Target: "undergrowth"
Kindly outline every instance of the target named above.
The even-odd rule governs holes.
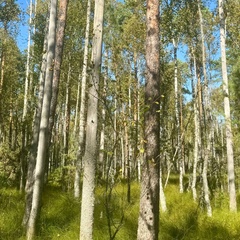
[[[179,193],[178,186],[173,179],[165,189],[168,211],[165,213],[160,212],[160,229],[159,240],[220,240],[240,240],[240,213],[230,213],[228,209],[228,198],[227,194],[219,192],[215,192],[211,199],[212,200],[213,216],[212,218],[207,217],[204,209],[200,201],[193,203],[191,192]],[[106,189],[105,183],[97,187],[94,218],[94,240],[108,240],[112,239],[119,240],[132,240],[136,239],[138,215],[139,193],[139,187],[137,182],[132,183],[131,194],[131,202],[127,203],[127,187],[125,183],[120,182]],[[38,235],[37,240],[75,240],[79,239],[79,235],[80,201],[73,198],[73,193],[68,193],[64,192],[59,188],[49,186],[45,188],[43,197],[41,217],[38,228]],[[0,191],[0,204],[1,208],[0,215],[0,240],[23,240],[24,239],[21,223],[24,210],[24,196],[16,190],[9,188],[2,188]],[[240,207],[240,196],[238,196],[238,204]]]

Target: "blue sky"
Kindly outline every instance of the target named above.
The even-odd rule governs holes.
[[[19,33],[17,37],[17,43],[20,50],[20,51],[24,51],[27,47],[28,31],[28,19],[29,17],[27,13],[27,10],[29,6],[30,0],[16,0],[16,2],[19,6],[23,14],[22,17],[23,18],[21,22],[20,20],[19,27]],[[217,0],[213,1],[211,1],[207,2],[207,6],[212,10],[216,8]],[[181,60],[183,60],[182,58]]]
[[[29,1],[27,0],[16,0],[16,3],[19,5],[21,12],[24,14],[22,15],[23,21],[20,21],[19,26],[19,33],[17,37],[17,43],[20,50],[20,51],[24,51],[27,47],[28,29],[28,24],[27,26],[28,19],[28,15],[26,13],[27,9],[29,5]]]

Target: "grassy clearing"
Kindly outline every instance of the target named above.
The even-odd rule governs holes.
[[[138,208],[138,196],[139,198],[138,184],[133,183],[132,188],[132,202],[127,204],[127,186],[120,183],[113,187],[111,193],[106,194],[106,190],[105,186],[96,188],[96,196],[94,232],[94,239],[99,240],[103,240],[110,239],[110,231],[112,238],[117,231],[114,239],[135,239],[136,237]],[[39,225],[39,236],[36,240],[74,240],[79,238],[80,201],[73,198],[71,193],[62,192],[60,188],[52,187],[47,187],[44,192],[41,217]],[[0,214],[0,240],[9,240],[24,239],[23,232],[21,225],[22,218],[24,211],[24,196],[20,194],[17,190],[9,189],[0,189],[0,205],[2,210]],[[106,199],[108,199],[108,205],[107,203]]]
[[[209,219],[206,215],[204,210],[199,203],[194,203],[190,191],[183,194],[178,194],[178,186],[173,177],[166,189],[166,194],[168,213],[160,213],[160,240],[188,240],[192,239],[201,240],[240,240],[240,213],[235,214],[228,212],[228,199],[226,194],[221,193],[217,193],[212,197],[213,217]],[[130,203],[127,202],[127,184],[119,183],[110,190],[106,191],[106,186],[101,186],[96,189],[95,222],[94,225],[94,240],[106,240],[110,239],[121,240],[132,240],[136,239],[138,211],[139,191],[138,183],[132,183],[132,199]],[[77,240],[79,235],[80,201],[76,200],[72,197],[72,193],[63,193],[60,188],[47,187],[44,193],[41,219],[39,225],[39,235],[38,240]],[[24,196],[15,190],[5,188],[0,190],[0,204],[1,208],[0,217],[0,240],[9,240],[24,239],[21,224],[24,208]],[[240,206],[240,195],[238,198],[238,206]]]
[[[234,240],[240,240],[240,230],[239,226],[240,222],[240,213],[230,213],[228,209],[228,197],[226,193],[215,192],[212,198],[213,217],[211,218],[207,217],[204,207],[200,203],[200,201],[196,203],[193,202],[191,192],[187,192],[183,194],[179,194],[177,185],[169,184],[166,189],[166,193],[168,212],[160,214],[160,240]],[[240,206],[240,198],[238,198],[238,206]]]

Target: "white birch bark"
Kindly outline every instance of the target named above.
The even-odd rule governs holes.
[[[225,1],[223,0],[219,0],[219,6],[220,28],[220,38],[221,50],[222,72],[223,85],[224,103],[225,123],[226,127],[225,134],[226,134],[227,156],[228,175],[229,197],[230,198],[229,202],[229,206],[231,211],[236,212],[237,210],[236,194],[235,181],[234,167],[233,144],[233,139],[231,125],[231,119],[230,104],[229,100],[228,77],[227,73],[226,52],[226,25],[225,21],[224,5]]]
[[[114,109],[115,107],[114,116],[114,131],[113,136],[115,148],[114,146],[114,152],[113,161],[114,169],[117,169],[117,146],[116,148],[117,144],[117,99],[115,96],[114,103]]]
[[[103,87],[102,102],[101,117],[101,125],[102,125],[100,133],[100,138],[99,149],[100,147],[99,156],[99,167],[102,169],[99,171],[102,171],[102,176],[104,179],[105,173],[105,167],[104,158],[105,140],[105,121],[106,111],[104,103],[105,103],[106,97],[107,79],[107,62],[106,65],[106,71],[104,75],[104,82]],[[108,57],[106,53],[106,55],[106,60]]]
[[[193,97],[194,119],[194,156],[193,169],[192,180],[192,184],[191,189],[192,187],[193,198],[195,202],[197,199],[196,183],[197,177],[197,167],[199,155],[199,148],[200,130],[199,117],[197,96],[197,81],[196,64],[196,60],[195,55],[196,54],[192,53],[193,57],[193,70],[195,72],[191,75],[193,75],[192,88]]]
[[[51,3],[50,17],[49,22],[48,45],[47,63],[45,83],[44,90],[42,110],[41,116],[39,137],[37,158],[36,161],[35,177],[33,189],[32,207],[28,223],[27,230],[27,240],[33,240],[36,233],[36,225],[40,214],[41,204],[42,190],[44,178],[45,162],[48,139],[48,126],[50,111],[52,84],[54,61],[55,44],[56,26],[57,0],[52,0]]]
[[[87,11],[87,18],[85,36],[84,56],[82,74],[81,96],[80,106],[79,123],[79,140],[77,156],[76,163],[75,177],[74,184],[74,194],[75,198],[79,198],[80,194],[80,173],[81,167],[82,157],[84,154],[85,133],[86,117],[85,113],[86,105],[86,93],[87,75],[88,57],[89,37],[90,20],[91,8],[91,0],[88,0]]]
[[[25,82],[24,99],[23,114],[22,118],[24,123],[27,114],[28,96],[28,88],[29,82],[30,64],[30,56],[31,38],[31,32],[32,26],[31,28],[32,20],[32,11],[33,13],[32,4],[32,0],[30,0],[29,18],[28,36],[28,40],[27,55],[26,71]]]
[[[96,170],[97,148],[97,138],[98,116],[98,96],[100,73],[101,62],[102,54],[102,46],[103,24],[104,0],[96,0],[95,3],[94,20],[93,33],[92,56],[92,75],[90,81],[88,104],[86,124],[86,143],[85,152],[83,160],[84,165],[83,174],[82,200],[81,209],[80,232],[80,240],[89,240],[93,239],[94,204],[95,196],[95,174]]]
[[[68,70],[66,86],[66,95],[64,107],[63,127],[63,149],[62,168],[62,181],[63,185],[62,187],[65,192],[66,188],[66,184],[65,179],[67,173],[66,166],[68,165],[67,160],[68,156],[69,140],[69,134],[70,108],[70,86],[71,70],[72,72],[70,63],[69,62]]]
[[[160,166],[160,177],[159,182],[160,180],[159,186],[160,184],[160,205],[162,212],[166,212],[167,210],[166,200],[165,195],[163,188],[162,177],[162,171]]]
[[[26,135],[27,127],[26,123],[26,119],[28,108],[28,100],[29,84],[30,64],[30,51],[31,43],[32,19],[33,10],[32,5],[32,0],[30,0],[29,18],[28,35],[27,57],[25,82],[24,93],[23,116],[22,114],[22,151],[23,153],[27,144]],[[26,173],[25,169],[26,167],[26,162],[24,154],[22,154],[20,162],[21,166],[20,185],[20,191],[22,192],[24,188],[25,177]]]
[[[177,156],[177,160],[179,163],[179,189],[180,193],[183,193],[183,160],[181,157],[181,138],[180,129],[179,110],[179,100],[178,81],[178,67],[177,58],[178,42],[173,37],[174,56],[174,84],[175,102],[175,113],[176,121],[177,137],[176,148]]]
[[[25,188],[26,196],[26,201],[25,212],[22,225],[26,226],[29,218],[32,205],[32,198],[34,179],[34,175],[36,163],[37,150],[39,135],[40,121],[41,117],[41,113],[43,98],[44,84],[45,80],[46,62],[47,53],[44,53],[42,58],[42,62],[41,71],[39,79],[39,86],[38,103],[37,107],[35,111],[33,126],[33,134],[30,151],[29,158],[27,175],[27,179]],[[45,36],[44,43],[44,48],[42,49],[46,50],[47,48],[47,39]]]
[[[212,127],[212,122],[210,108],[211,110],[209,98],[208,81],[206,70],[206,60],[205,41],[205,37],[203,27],[203,21],[201,9],[201,0],[198,0],[198,8],[200,24],[201,37],[202,55],[202,61],[204,80],[204,102],[205,120],[204,124],[205,132],[205,144],[206,146],[204,150],[204,159],[202,173],[203,182],[203,186],[204,198],[207,209],[207,212],[208,216],[212,216],[212,212],[210,200],[209,195],[209,190],[207,178],[208,166],[209,157],[210,153],[210,141],[211,131],[212,130],[208,129]]]

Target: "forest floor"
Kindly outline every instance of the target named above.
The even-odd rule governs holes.
[[[194,203],[192,197],[191,192],[179,193],[177,178],[172,176],[165,190],[168,212],[160,214],[160,229],[159,240],[166,240],[240,240],[240,213],[230,213],[228,209],[228,197],[223,193],[219,192],[215,192],[212,198],[213,217],[209,218],[206,214],[204,209],[201,205],[201,201]],[[103,185],[96,188],[96,199],[94,221],[94,240],[106,240],[110,239],[121,240],[136,240],[138,212],[139,196],[139,183],[133,182],[131,188],[131,202],[127,203],[127,185],[123,183],[118,183],[110,188]],[[39,225],[39,240],[77,240],[79,235],[80,201],[73,198],[72,192],[65,193],[59,187],[47,186],[44,191],[41,217]],[[1,209],[0,216],[0,240],[11,240],[24,239],[21,224],[24,208],[24,196],[14,189],[8,188],[0,188],[0,205]],[[238,196],[238,204],[240,207],[240,196]]]

